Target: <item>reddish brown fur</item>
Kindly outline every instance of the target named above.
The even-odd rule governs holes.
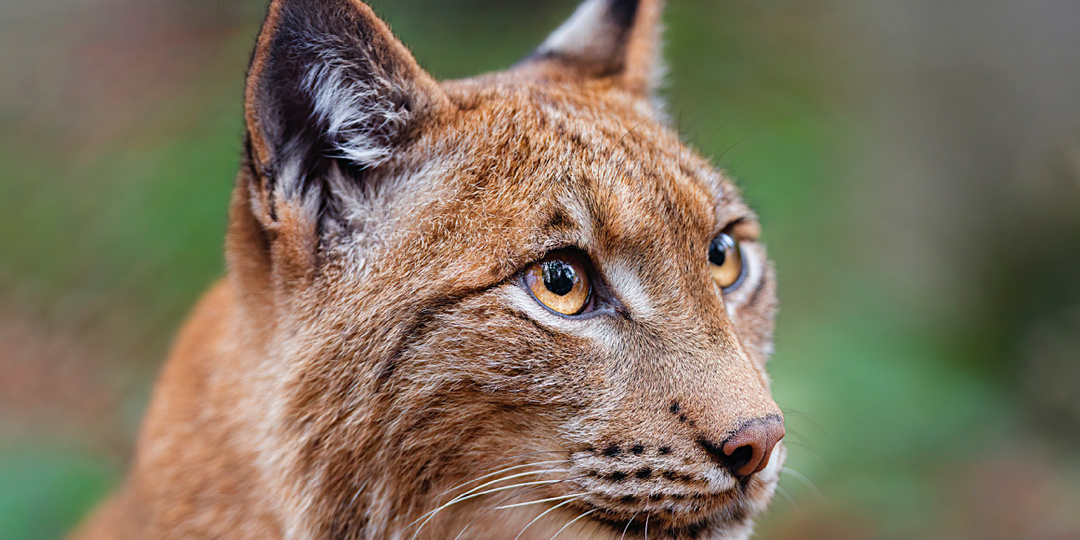
[[[778,448],[770,467],[733,490],[715,490],[725,479],[700,442],[718,443],[745,421],[777,414],[764,368],[770,346],[775,302],[773,275],[758,243],[756,220],[728,182],[682,143],[649,102],[648,82],[659,2],[644,2],[626,45],[624,68],[599,78],[585,75],[565,59],[543,58],[508,72],[436,85],[364,5],[342,1],[350,16],[375,29],[382,50],[419,104],[413,130],[388,160],[364,174],[366,221],[326,229],[298,198],[275,196],[263,169],[278,153],[261,126],[258,85],[283,4],[273,3],[250,71],[246,113],[252,150],[234,189],[227,240],[229,276],[207,294],[184,327],[157,386],[141,432],[133,471],[121,491],[81,530],[81,538],[212,537],[295,537],[408,538],[419,529],[416,520],[449,499],[448,488],[497,469],[537,462],[560,462],[513,471],[566,470],[521,479],[554,478],[563,482],[496,493],[447,508],[419,530],[423,538],[452,538],[467,526],[466,537],[511,538],[554,502],[508,510],[488,510],[513,494],[511,503],[588,492],[527,529],[527,537],[547,538],[575,516],[595,510],[558,537],[593,534],[641,536],[647,516],[652,538],[742,538],[749,533],[749,519],[771,499],[784,449]],[[618,300],[611,312],[579,321],[544,315],[515,277],[551,249],[580,248]],[[711,238],[735,222],[735,233],[747,246],[754,282],[724,297],[710,280],[706,253]]]

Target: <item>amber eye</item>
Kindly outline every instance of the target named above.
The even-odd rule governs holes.
[[[589,300],[591,288],[585,266],[578,258],[566,253],[554,253],[531,265],[525,272],[525,283],[538,301],[556,312],[567,315],[574,315],[581,312]]]
[[[743,273],[743,262],[741,250],[737,241],[731,235],[721,233],[710,244],[709,251],[710,273],[715,282],[724,290],[729,290],[739,283]]]

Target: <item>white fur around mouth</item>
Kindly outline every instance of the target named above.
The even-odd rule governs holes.
[[[616,538],[621,538],[625,530],[627,538],[643,538],[646,520],[651,538],[709,538],[746,539],[751,531],[751,518],[767,504],[779,479],[779,472],[786,453],[781,445],[770,457],[766,467],[746,482],[741,483],[724,470],[709,468],[694,475],[700,482],[701,491],[687,491],[674,486],[643,486],[630,490],[616,486],[596,486],[588,489],[589,493],[572,504],[587,515],[584,519],[605,524]]]

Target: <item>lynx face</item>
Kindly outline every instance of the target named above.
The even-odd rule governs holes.
[[[589,0],[528,59],[507,72],[440,84],[427,75],[368,7],[354,0],[274,0],[258,42],[246,92],[247,157],[234,194],[228,243],[229,277],[218,314],[203,316],[217,333],[183,337],[170,366],[198,363],[199,369],[167,371],[147,421],[130,490],[159,511],[146,511],[159,531],[209,531],[217,516],[237,529],[302,537],[407,538],[538,538],[561,537],[742,538],[771,498],[784,456],[783,421],[765,374],[775,305],[774,282],[755,217],[722,175],[681,143],[652,99],[659,2]],[[218,468],[176,467],[200,451]],[[179,431],[177,411],[203,411]]]

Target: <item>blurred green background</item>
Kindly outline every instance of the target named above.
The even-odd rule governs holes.
[[[733,175],[761,216],[780,278],[782,307],[772,370],[777,400],[786,411],[790,456],[780,495],[760,522],[758,539],[828,538],[1079,539],[1080,535],[1080,29],[1080,3],[1068,1],[955,0],[671,0],[665,17],[670,76],[664,93],[686,139]],[[239,160],[243,74],[265,5],[249,0],[1,0],[0,5],[0,478],[0,539],[57,538],[120,481],[152,382],[175,330],[202,290],[223,273],[222,248],[227,202]],[[574,9],[571,1],[387,0],[372,2],[426,68],[441,78],[461,77],[505,67],[523,56]]]

